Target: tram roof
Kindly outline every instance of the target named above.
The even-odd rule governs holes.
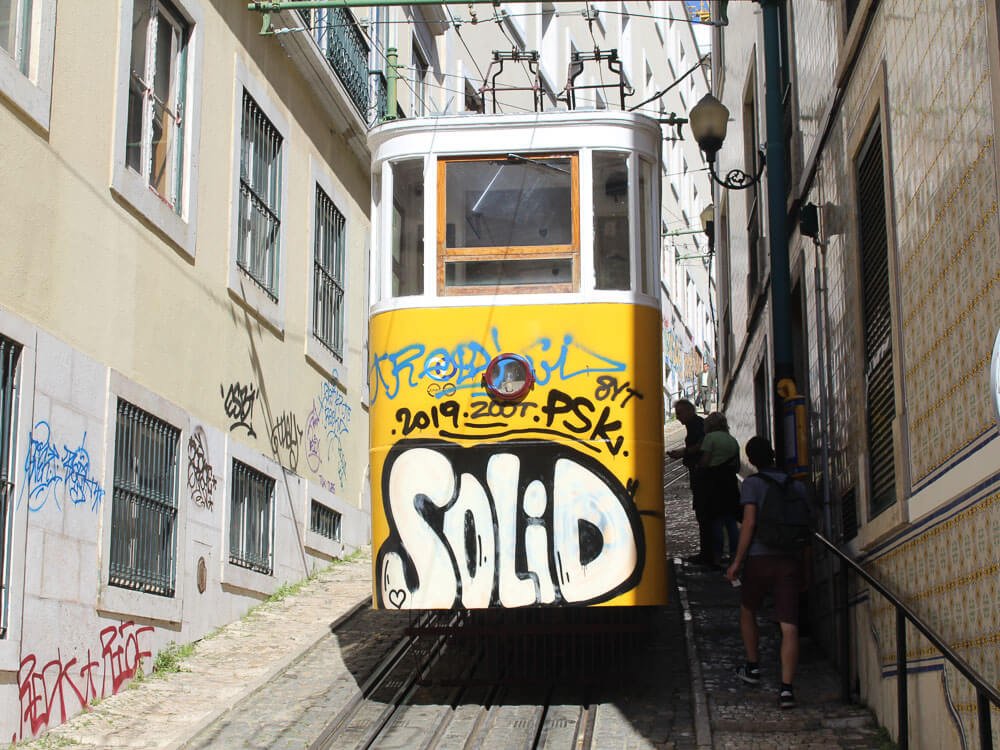
[[[659,142],[661,136],[660,123],[644,114],[615,110],[551,110],[553,111],[510,114],[488,114],[468,113],[394,120],[382,124],[369,131],[368,142],[374,156],[385,143],[402,136],[434,136],[467,134],[471,132],[484,131],[515,133],[519,131],[561,129],[564,133],[576,131],[580,135],[561,138],[562,148],[570,148],[591,145],[586,133],[602,129],[615,129],[645,132],[645,136]],[[512,145],[496,138],[480,145],[479,151],[501,151]]]

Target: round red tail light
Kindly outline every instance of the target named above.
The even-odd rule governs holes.
[[[516,401],[525,397],[534,385],[535,379],[529,362],[525,357],[510,353],[502,353],[494,358],[487,367],[482,380],[482,384],[492,398],[501,401]]]

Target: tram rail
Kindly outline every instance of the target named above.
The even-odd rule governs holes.
[[[474,749],[519,747],[529,750],[547,747],[571,747],[585,750],[592,746],[597,707],[590,703],[584,690],[572,703],[560,688],[564,675],[557,670],[534,682],[523,678],[523,640],[513,644],[510,670],[493,671],[497,660],[481,642],[483,629],[470,624],[467,613],[434,612],[416,619],[404,635],[371,670],[352,697],[309,746],[311,750],[365,750],[369,748]]]
[[[581,610],[561,611],[565,618],[539,619],[539,612],[471,614],[463,611],[432,611],[409,616],[362,606],[332,625],[330,630],[270,682],[241,701],[184,745],[189,748],[233,746],[240,732],[245,732],[245,716],[259,715],[277,705],[296,708],[283,720],[257,726],[259,746],[287,743],[289,736],[303,739],[302,746],[315,750],[402,749],[408,750],[522,748],[592,748],[602,692],[611,683],[623,683],[635,664],[627,660],[625,644],[641,632],[652,632],[653,625],[628,608],[579,619]]]

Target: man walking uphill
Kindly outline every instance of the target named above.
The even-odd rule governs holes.
[[[757,612],[766,593],[772,592],[775,611],[781,629],[781,684],[778,700],[782,708],[795,707],[795,701],[792,684],[799,654],[798,619],[798,599],[801,586],[803,559],[810,536],[809,511],[805,487],[774,466],[774,452],[769,442],[763,437],[753,437],[746,445],[747,458],[760,472],[744,480],[741,491],[743,521],[736,553],[725,575],[731,581],[735,581],[742,563],[747,560],[742,579],[740,627],[746,653],[746,664],[737,672],[741,680],[752,685],[760,684]]]
[[[705,434],[704,427],[704,419],[698,415],[695,406],[685,398],[674,402],[675,417],[686,427],[685,445],[683,449],[668,451],[669,456],[676,459],[680,458],[689,471],[689,477],[696,519],[699,531],[699,553],[687,560],[691,562],[707,565],[713,564],[712,543],[712,515],[705,496],[705,489],[698,470],[700,447]]]

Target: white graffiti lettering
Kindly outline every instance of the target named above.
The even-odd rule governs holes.
[[[381,606],[418,609],[515,607],[594,603],[607,600],[635,586],[642,572],[645,553],[641,522],[631,494],[609,470],[593,458],[561,444],[544,441],[517,441],[464,448],[444,441],[402,441],[391,450],[383,470],[382,493],[390,534],[378,552],[376,593]]]

